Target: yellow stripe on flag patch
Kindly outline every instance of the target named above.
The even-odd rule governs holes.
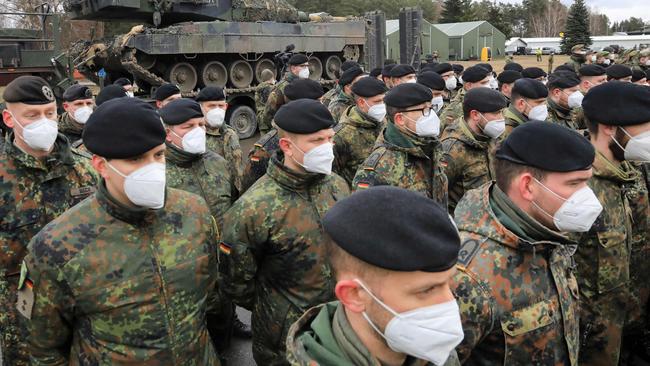
[[[224,242],[221,242],[219,246],[220,251],[224,253],[225,254],[229,255],[231,251],[231,246]]]

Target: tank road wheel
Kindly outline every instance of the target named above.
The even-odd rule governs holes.
[[[168,71],[167,79],[168,79],[170,83],[176,84],[182,92],[190,92],[196,87],[198,78],[197,73],[195,69],[191,64],[185,62],[181,62],[173,65]]]
[[[244,105],[239,105],[233,109],[230,115],[229,121],[229,125],[235,129],[240,139],[245,139],[251,137],[255,132],[257,128],[257,124],[255,111],[248,106]]]
[[[327,57],[325,64],[325,73],[330,80],[336,80],[338,77],[338,73],[340,69],[342,64],[341,60],[338,56],[334,55],[330,55],[332,56]]]
[[[255,65],[255,79],[257,83],[261,83],[262,82],[261,77],[263,70],[268,69],[272,71],[275,77],[277,76],[277,72],[273,61],[267,58],[263,58],[258,61]]]
[[[321,79],[322,78],[323,68],[322,63],[317,57],[313,56],[311,57],[310,57],[308,61],[309,65],[310,74],[309,78],[317,81]]]
[[[138,65],[147,70],[150,70],[155,66],[156,62],[156,57],[153,55],[148,54],[140,51],[137,51],[135,56],[137,61]]]
[[[200,79],[202,87],[207,87],[211,86],[216,87],[225,87],[228,79],[227,71],[225,66],[221,62],[217,61],[211,61],[204,64],[201,69],[201,79]]]
[[[358,62],[358,61],[360,57],[360,49],[358,45],[346,45],[344,48],[343,53],[343,57],[347,60]]]
[[[237,60],[232,62],[229,66],[229,79],[232,85],[236,88],[245,88],[250,86],[253,80],[254,75],[253,70],[251,66],[247,61],[241,60]]]

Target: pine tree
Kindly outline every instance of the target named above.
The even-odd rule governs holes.
[[[561,48],[563,53],[570,53],[572,47],[578,44],[582,44],[586,47],[592,44],[589,27],[589,12],[585,4],[584,0],[576,0],[571,6],[568,13],[564,35],[561,41]]]
[[[443,9],[441,15],[440,23],[448,23],[461,22],[467,14],[471,12],[471,0],[445,0],[443,5]]]

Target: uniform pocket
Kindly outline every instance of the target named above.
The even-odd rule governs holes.
[[[555,301],[545,300],[529,306],[506,314],[501,318],[501,327],[504,334],[505,346],[504,365],[518,365],[523,360],[529,360],[538,359],[535,354],[540,353],[546,353],[544,349],[546,345],[551,345],[557,336],[555,327],[553,326],[558,316],[558,305]]]
[[[618,231],[605,231],[597,233],[599,243],[598,254],[598,292],[601,294],[610,291],[626,284],[629,280],[629,256],[628,249],[626,245],[626,234]]]

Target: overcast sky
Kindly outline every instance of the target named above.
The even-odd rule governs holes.
[[[607,15],[611,22],[624,20],[633,16],[642,18],[647,22],[650,18],[650,0],[586,0],[587,7],[596,8],[599,12]],[[497,0],[497,2],[521,3],[521,0]],[[569,6],[574,2],[571,0],[561,0],[565,5]]]

